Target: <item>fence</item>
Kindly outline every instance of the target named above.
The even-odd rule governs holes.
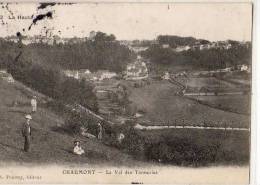
[[[225,126],[209,126],[205,120],[203,121],[202,125],[195,125],[191,126],[189,125],[185,125],[185,121],[186,120],[182,119],[182,123],[181,125],[177,125],[177,121],[176,121],[173,123],[168,122],[163,125],[155,125],[147,126],[139,124],[136,125],[135,128],[141,130],[149,130],[168,129],[196,129],[215,130],[229,130],[246,131],[250,131],[250,128],[238,127],[233,127],[227,124],[228,123],[221,124]],[[76,107],[75,108],[88,114],[92,116],[101,121],[103,121],[112,125],[116,124],[112,122],[107,120],[104,118],[98,115],[86,108],[80,105],[76,105]],[[231,122],[232,124],[234,123],[232,122]]]
[[[168,126],[145,126],[138,124],[134,127],[137,129],[142,130],[151,130],[168,129],[197,129],[214,130],[229,130],[246,131],[250,131],[250,129],[248,128],[229,127],[216,127],[210,126],[212,127],[206,126],[189,126],[181,125],[183,126],[178,125]]]

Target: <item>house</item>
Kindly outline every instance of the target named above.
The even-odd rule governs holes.
[[[100,70],[96,72],[91,73],[90,70],[86,69],[81,69],[79,70],[65,70],[64,73],[67,77],[71,77],[77,79],[85,79],[93,81],[100,81],[106,79],[110,79],[117,76],[118,75],[114,72],[111,72],[107,70]]]
[[[90,70],[86,69],[80,69],[79,72],[80,76],[81,76],[85,74],[90,74],[91,73]]]
[[[99,71],[91,73],[84,72],[86,73],[83,75],[85,79],[87,79],[93,81],[101,81],[106,79],[110,79],[115,77],[118,75],[114,72],[111,72],[107,70],[99,70]]]
[[[224,44],[224,49],[228,50],[229,49],[233,46],[230,44],[226,44],[225,46]]]
[[[230,72],[234,69],[231,67],[226,67],[228,68],[220,69],[219,68],[219,72]]]
[[[134,46],[129,46],[129,50],[130,49],[136,53],[138,53],[144,51],[148,49],[148,47]]]
[[[7,71],[5,70],[1,70],[0,73],[0,78],[1,78],[5,81],[9,83],[14,83],[14,80],[11,74],[7,73]]]
[[[249,69],[249,67],[247,65],[243,64],[241,65],[237,65],[237,69],[240,71],[248,71]]]
[[[115,72],[103,71],[100,77],[100,80],[109,79],[110,79],[117,76],[117,74]]]
[[[65,70],[63,71],[65,75],[65,76],[77,79],[81,78],[79,76],[79,71],[75,70]]]
[[[168,44],[162,44],[162,48],[169,48],[171,46]]]
[[[174,51],[179,52],[186,51],[191,49],[191,47],[187,45],[188,46],[180,46],[174,49]]]

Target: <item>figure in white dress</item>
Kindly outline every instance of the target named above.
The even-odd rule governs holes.
[[[35,113],[37,110],[37,103],[36,96],[32,96],[34,97],[31,99],[32,113]]]
[[[81,155],[85,153],[80,144],[80,141],[75,141],[74,144],[73,153],[79,155]]]

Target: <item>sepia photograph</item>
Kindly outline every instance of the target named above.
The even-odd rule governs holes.
[[[249,184],[250,174],[252,74],[252,23],[253,7],[251,2],[231,3],[212,3],[206,2],[194,3],[138,2],[118,3],[97,2],[79,3],[52,2],[40,3],[20,3],[1,2],[0,7],[0,183],[20,183],[27,184],[40,183],[143,184]]]

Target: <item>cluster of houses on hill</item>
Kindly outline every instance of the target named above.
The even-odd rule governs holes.
[[[245,72],[249,73],[251,72],[251,68],[250,66],[245,64],[240,64],[242,65],[238,65],[234,66],[221,69],[214,70],[208,71],[201,71],[192,73],[193,76],[204,75],[212,75],[216,73],[230,72],[237,71]]]
[[[41,35],[36,35],[32,37],[30,36],[23,36],[22,41],[23,44],[26,45],[32,44],[35,43],[42,43],[50,45],[61,44],[73,44],[85,42],[87,38],[80,38],[76,37],[70,38],[62,38],[57,35],[51,36],[53,37],[48,37]],[[19,40],[17,36],[9,36],[5,38],[5,40],[11,42],[18,43]]]
[[[35,43],[42,43],[50,45],[61,44],[73,44],[82,43],[88,40],[92,40],[95,38],[96,34],[96,32],[95,31],[91,31],[88,37],[77,37],[67,38],[61,37],[58,35],[49,36],[43,35],[26,36],[22,36],[22,43],[25,45],[27,45]],[[19,39],[17,36],[13,35],[11,36],[5,37],[5,40],[11,42],[18,43]]]
[[[221,49],[225,49],[227,50],[231,48],[232,46],[232,44],[225,41],[222,41],[218,42],[210,42],[206,44],[195,43],[194,45],[178,46],[176,48],[172,48],[175,52],[179,52],[191,50],[205,50],[215,48]],[[164,48],[170,48],[170,45],[168,44],[162,44],[161,47]]]
[[[65,70],[63,71],[64,73],[67,77],[71,77],[79,80],[81,79],[85,79],[91,81],[100,81],[113,78],[118,77],[118,74],[114,72],[111,72],[107,70],[99,70],[96,72],[91,72],[90,70],[86,69],[83,69],[79,70]],[[148,69],[145,62],[143,61],[142,60],[140,56],[139,55],[137,59],[135,62],[131,63],[128,64],[125,71],[124,70],[123,75],[124,79],[129,80],[137,80],[144,79],[148,78]]]
[[[178,46],[175,48],[171,48],[169,44],[162,44],[161,47],[164,48],[170,48],[176,52],[179,52],[191,50],[206,50],[214,48],[216,49],[220,49],[227,50],[232,48],[232,44],[228,41],[220,41],[216,42],[212,42],[204,43],[197,42],[193,45]],[[247,42],[242,42],[238,44],[242,44],[246,46],[247,47],[249,47],[250,44]]]
[[[74,78],[79,80],[81,79],[85,79],[91,81],[101,81],[105,79],[110,79],[115,77],[118,75],[114,72],[111,72],[107,70],[100,70],[96,72],[90,72],[90,70],[86,69],[83,69],[79,70],[65,70],[63,71],[66,76]]]

